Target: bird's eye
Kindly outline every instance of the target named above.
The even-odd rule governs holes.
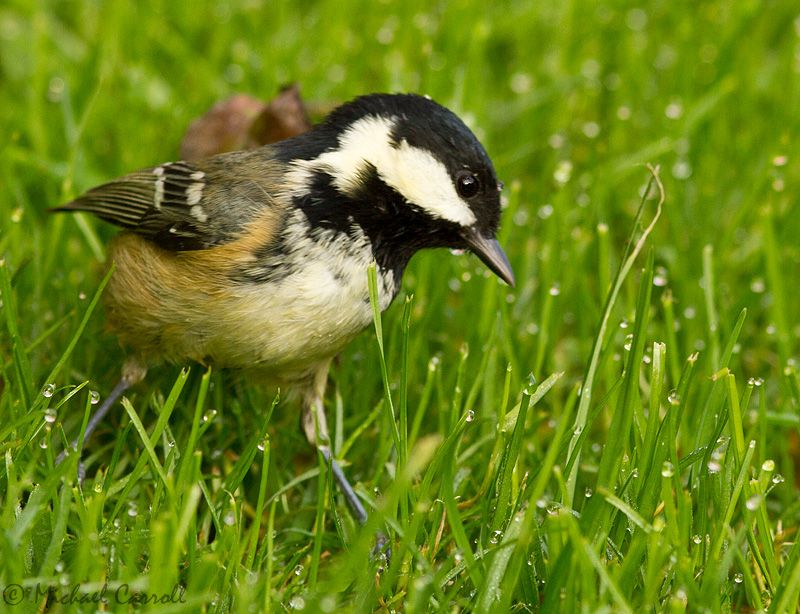
[[[480,186],[478,179],[473,174],[468,172],[463,172],[457,179],[457,188],[460,195],[465,198],[471,197],[478,193]]]

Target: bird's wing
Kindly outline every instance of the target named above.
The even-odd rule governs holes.
[[[109,222],[143,236],[163,248],[174,251],[205,249],[235,240],[247,224],[263,214],[265,209],[278,207],[274,198],[276,179],[280,178],[279,169],[267,150],[253,150],[222,155],[192,163],[184,162],[168,163],[134,172],[91,189],[75,200],[50,211],[88,211]]]

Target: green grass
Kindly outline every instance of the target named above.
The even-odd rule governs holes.
[[[484,612],[797,612],[800,595],[799,495],[800,354],[800,146],[800,13],[795,2],[596,3],[580,2],[347,3],[329,0],[287,3],[55,2],[8,0],[0,6],[0,385],[0,578],[9,611],[40,612],[49,585],[49,611],[94,611],[97,605],[77,603],[107,585],[108,610],[129,611],[125,590],[158,596],[185,591],[163,611]],[[354,342],[332,369],[327,402],[335,448],[373,516],[360,530],[299,430],[297,405],[230,374],[193,365],[155,369],[109,417],[84,454],[89,475],[83,489],[76,484],[76,458],[54,467],[56,453],[80,431],[94,396],[112,390],[125,352],[103,329],[101,304],[92,309],[101,285],[105,242],[116,231],[89,217],[47,216],[45,210],[108,178],[175,158],[187,124],[217,100],[239,91],[267,99],[285,82],[298,81],[309,100],[343,100],[371,91],[419,91],[454,109],[476,129],[508,187],[501,235],[519,282],[509,291],[471,257],[435,252],[414,257],[397,302],[383,317],[381,345],[372,329]],[[394,557],[382,575],[369,555],[378,525],[391,536]],[[648,237],[642,231],[655,218],[658,199],[645,163],[657,164],[666,199]],[[13,605],[14,584],[31,590],[20,605]]]

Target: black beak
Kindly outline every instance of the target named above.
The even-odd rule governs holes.
[[[487,238],[474,228],[464,229],[462,235],[469,247],[482,261],[486,265],[507,284],[513,288],[515,285],[515,279],[513,271],[509,262],[503,250],[498,242],[494,237]]]

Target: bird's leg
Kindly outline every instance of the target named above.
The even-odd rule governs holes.
[[[123,365],[122,377],[110,394],[90,418],[87,424],[80,451],[78,448],[80,436],[74,439],[69,446],[58,455],[55,462],[56,465],[63,461],[69,449],[78,450],[79,454],[93,432],[111,408],[127,389],[144,379],[146,372],[146,368],[138,357],[130,356]],[[78,469],[78,478],[82,485],[85,477],[85,468],[79,460]]]
[[[332,454],[323,403],[323,397],[328,375],[330,361],[326,361],[317,371],[312,382],[303,398],[303,406],[302,423],[304,432],[310,444],[320,450],[326,462],[330,465],[338,485],[359,523],[363,525],[367,519],[367,512]]]
[[[302,420],[303,428],[309,443],[320,451],[332,471],[338,485],[359,524],[365,525],[368,518],[367,512],[332,454],[323,404],[323,398],[330,361],[326,361],[317,372],[313,381],[313,385],[308,388],[303,399],[303,409]],[[381,552],[388,539],[379,531],[376,545],[373,553]]]

